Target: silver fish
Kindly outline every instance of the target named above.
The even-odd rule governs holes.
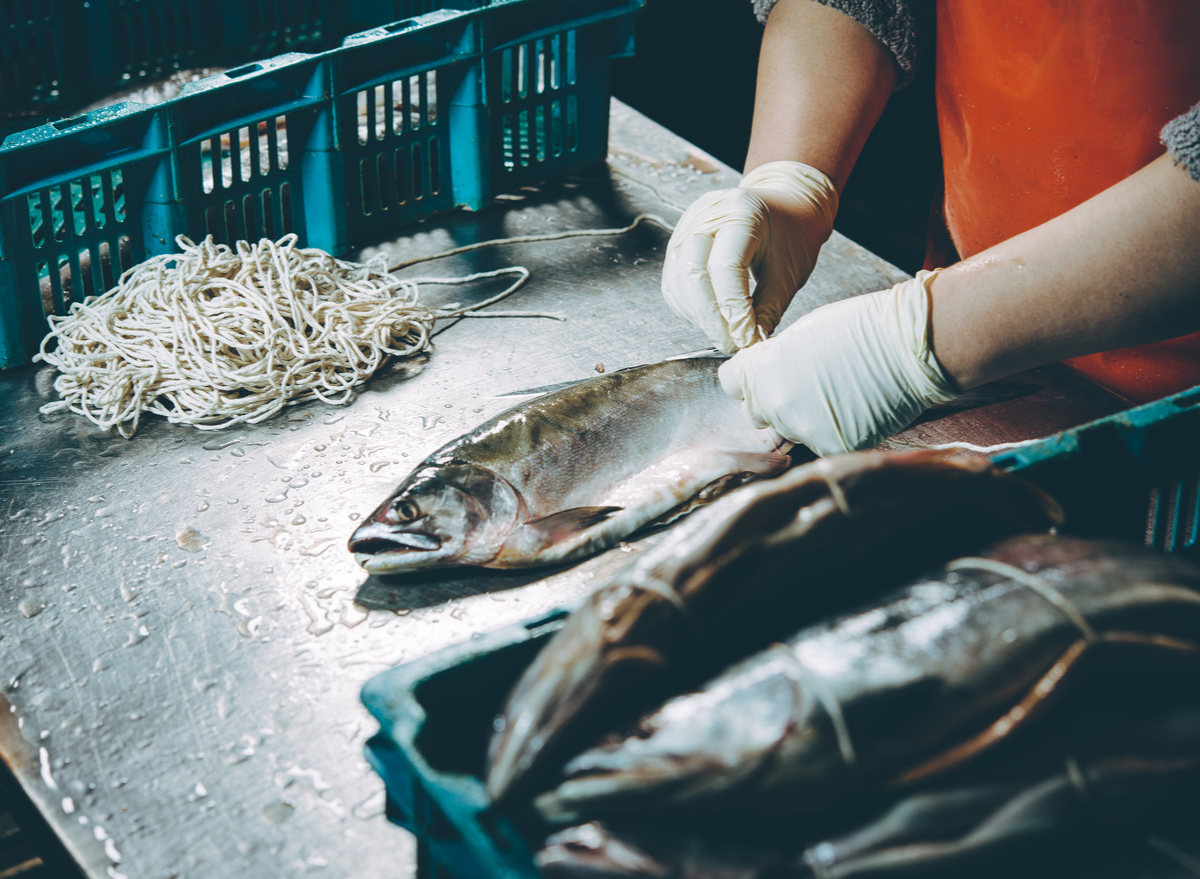
[[[1037,874],[1056,877],[1097,875],[1082,867],[1099,834],[1110,842],[1129,845],[1153,827],[1194,812],[1200,803],[1200,697],[1192,686],[1156,686],[1138,682],[1128,687],[1099,686],[1083,700],[1071,698],[1031,736],[1010,742],[983,762],[918,790],[874,798],[834,818],[832,832],[814,831],[809,821],[689,822],[677,825],[636,819],[595,821],[556,832],[547,838],[534,859],[545,879],[887,879],[903,877],[1026,875],[1035,864],[1044,869]]]
[[[1140,547],[1044,536],[1011,539],[979,557],[961,559],[901,590],[888,601],[810,628],[728,669],[695,692],[673,698],[641,721],[635,734],[588,751],[567,763],[564,783],[535,802],[548,819],[561,822],[608,812],[684,809],[810,814],[824,810],[883,780],[908,785],[965,763],[1028,722],[1049,704],[1085,658],[1116,654],[1141,662],[1182,658],[1192,663],[1200,653],[1200,571],[1178,559]]]
[[[373,575],[455,565],[514,568],[575,560],[611,545],[722,480],[742,474],[771,477],[788,467],[790,444],[772,430],[755,428],[737,402],[722,392],[716,372],[722,358],[694,358],[631,368],[593,378],[512,408],[431,454],[353,534],[348,545],[360,564]]]
[[[619,713],[648,707],[730,664],[809,623],[856,603],[884,577],[894,584],[953,555],[971,551],[1013,534],[1047,529],[1062,519],[1056,505],[1028,483],[993,469],[986,462],[952,459],[938,452],[889,453],[871,452],[827,458],[796,468],[776,479],[743,488],[697,514],[595,591],[527,668],[500,715],[489,751],[488,793],[497,800],[511,795],[514,787],[536,785],[539,771],[557,767]]]

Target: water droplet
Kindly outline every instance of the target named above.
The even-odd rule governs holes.
[[[269,823],[277,825],[281,824],[288,820],[293,814],[294,807],[285,802],[280,801],[269,804],[263,808],[262,813],[264,817]]]
[[[316,541],[312,544],[306,547],[300,549],[300,555],[307,557],[315,557],[320,555],[328,549],[332,545],[339,542],[340,538],[325,538]]]
[[[103,496],[95,495],[88,498],[87,502],[93,504],[102,503],[106,500]]]
[[[352,521],[358,520],[361,516],[361,514],[357,512],[351,512],[348,517]]]
[[[288,488],[289,490],[302,488],[308,485],[308,480],[302,477],[299,477],[292,481]]]
[[[372,463],[369,467],[370,472],[376,473],[393,463],[389,461],[378,461]]]
[[[321,452],[325,451],[327,447],[325,444],[317,444],[313,446],[314,451]]]
[[[285,489],[284,491],[273,494],[265,498],[265,502],[273,504],[284,502],[287,498],[287,490]]]
[[[206,511],[211,507],[207,501],[202,500],[197,507],[197,512],[204,512]]]
[[[243,448],[238,447],[231,450],[230,455],[236,457],[244,457],[246,453]]]
[[[230,505],[235,505],[239,503],[239,499],[237,498],[231,498],[226,502]]]
[[[18,611],[26,618],[31,618],[40,614],[46,607],[45,603],[33,598],[26,598],[18,603]]]
[[[248,620],[244,619],[240,620],[237,625],[237,631],[242,637],[254,639],[258,638],[260,629],[264,618],[260,615]]]
[[[219,451],[234,445],[242,441],[245,437],[238,437],[231,439],[214,439],[203,444],[201,448],[206,451]]]
[[[291,520],[290,524],[297,526],[303,524],[308,520],[302,515],[297,515]]]
[[[204,548],[207,544],[207,538],[189,526],[186,526],[177,531],[174,538],[176,544],[180,549],[190,552],[197,552]]]
[[[340,611],[338,622],[348,628],[352,628],[356,627],[369,618],[369,611],[361,607],[350,600],[345,600],[342,604]]]

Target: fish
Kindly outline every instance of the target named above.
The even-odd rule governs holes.
[[[739,839],[727,840],[720,833],[658,825],[614,826],[609,822],[594,821],[556,831],[546,838],[534,856],[534,863],[543,879],[719,879],[786,879],[788,864],[800,855],[793,844],[767,841],[757,844]]]
[[[534,799],[545,820],[564,823],[608,813],[730,812],[742,814],[818,814],[883,781],[901,786],[918,783],[966,764],[1033,720],[1089,666],[1110,657],[1110,676],[1150,667],[1160,677],[1192,666],[1200,655],[1200,570],[1176,557],[1143,547],[1047,535],[1013,537],[976,556],[955,559],[883,600],[808,627],[734,665],[691,692],[673,697],[639,721],[633,732],[603,743],[567,761],[558,787]]]
[[[882,580],[915,574],[958,553],[972,552],[1012,534],[1047,530],[1063,519],[1054,501],[1029,483],[992,467],[986,460],[953,458],[940,451],[850,453],[803,464],[772,480],[746,486],[698,512],[592,592],[524,672],[494,723],[496,731],[489,746],[488,793],[496,801],[519,796],[559,770],[563,759],[585,746],[597,726],[612,725],[618,716],[652,704],[809,623],[872,594]]]
[[[555,831],[544,840],[533,858],[545,879],[838,879],[1027,874],[1037,865],[1040,875],[1062,877],[1065,863],[1076,867],[1097,849],[1097,835],[1123,846],[1200,806],[1200,695],[1191,687],[1120,687],[1104,686],[1060,706],[1052,722],[967,771],[834,817],[834,829],[805,827],[794,821],[680,823],[659,821],[606,819]]]
[[[375,575],[460,565],[507,569],[574,561],[611,546],[694,497],[705,500],[744,480],[775,476],[789,466],[791,444],[770,428],[757,428],[734,399],[722,392],[716,372],[724,357],[699,357],[634,367],[601,375],[515,406],[435,451],[353,532],[348,545],[361,567]]]

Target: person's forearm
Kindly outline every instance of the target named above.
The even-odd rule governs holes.
[[[891,54],[870,32],[847,15],[809,0],[779,0],[772,10],[766,26],[759,61],[752,134],[745,168],[747,172],[765,163],[780,160],[800,161],[825,173],[840,192],[870,132],[887,101],[897,78]]]
[[[1063,359],[1165,339],[1200,330],[1200,187],[1167,153],[1132,176],[1063,215],[945,270],[930,284],[932,344],[937,359],[958,387],[964,390],[1019,371]]]

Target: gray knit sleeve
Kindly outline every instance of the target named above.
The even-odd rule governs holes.
[[[897,90],[910,83],[919,65],[921,54],[932,38],[934,27],[933,3],[920,0],[814,0],[851,16],[869,30],[892,54],[898,69]],[[753,8],[758,20],[764,24],[776,0],[752,0]]]
[[[1161,140],[1178,164],[1183,165],[1193,179],[1200,183],[1200,102],[1185,113],[1169,122],[1161,131]]]

